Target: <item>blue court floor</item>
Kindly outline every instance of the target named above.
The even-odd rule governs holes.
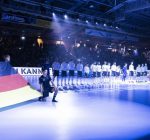
[[[57,98],[58,103],[51,103],[52,93],[46,102],[39,102],[36,100],[30,101],[25,103],[1,110],[0,115],[0,140],[102,140],[108,139],[113,140],[117,140],[144,139],[150,139],[150,88],[147,86],[122,86],[121,87],[111,88],[88,89],[74,90],[60,91]]]

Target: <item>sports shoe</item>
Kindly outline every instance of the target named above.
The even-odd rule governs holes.
[[[57,100],[53,99],[52,102],[59,102]]]

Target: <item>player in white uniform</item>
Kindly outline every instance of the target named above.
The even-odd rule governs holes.
[[[98,62],[97,65],[97,77],[99,77],[100,79],[102,72],[102,65],[101,67],[100,62]]]
[[[106,82],[107,72],[107,63],[106,60],[102,66],[102,72],[103,82]]]
[[[96,77],[96,73],[97,69],[96,66],[97,68],[96,63],[95,61],[91,66],[90,68],[93,75],[92,77],[96,78],[94,77]]]
[[[68,65],[65,61],[61,63],[61,77],[62,75],[61,82],[61,86],[63,86],[63,82],[64,80],[64,84],[67,85],[66,80],[68,68]]]
[[[129,66],[129,73],[130,79],[133,83],[134,78],[133,80],[134,72],[135,72],[133,62],[131,62],[131,64]]]
[[[58,59],[55,60],[57,61],[54,61],[52,65],[53,75],[53,82],[55,79],[56,76],[57,78],[57,86],[59,86],[59,77],[60,63],[59,64]]]
[[[101,80],[102,70],[102,65],[101,67],[100,62],[98,62],[96,67],[97,71],[97,80],[98,84],[101,84]]]
[[[96,83],[98,81],[96,80],[97,70],[97,66],[95,61],[91,66],[90,68],[92,73],[91,79],[89,80],[93,80],[91,81],[93,85],[94,83],[93,87]]]
[[[107,65],[107,70],[106,68],[107,72],[107,82],[111,81],[110,80],[111,68],[111,64],[109,62]]]
[[[144,74],[144,64],[142,64],[141,67],[141,75],[143,78]]]
[[[120,65],[119,65],[117,66],[116,67],[116,81],[119,82],[120,82],[121,69]]]
[[[77,74],[77,86],[79,83],[79,78],[80,80],[80,84],[82,84],[82,80],[83,72],[83,65],[80,60],[79,62],[76,66]]]
[[[145,62],[144,69],[144,75],[145,83],[148,79],[147,80],[148,71],[148,67],[146,63]]]
[[[111,67],[111,72],[112,80],[114,81],[116,77],[116,72],[117,68],[116,63],[115,61]]]
[[[72,59],[68,64],[69,74],[69,78],[68,83],[70,86],[70,79],[73,86],[74,82],[73,84],[74,77],[75,65],[75,64]]]
[[[148,72],[148,67],[146,63],[145,62],[144,69],[144,76],[147,76]]]
[[[102,66],[102,76],[105,77],[107,76],[107,63],[106,60]]]
[[[107,65],[107,76],[109,77],[110,76],[111,68],[111,64],[109,62]]]
[[[136,82],[139,82],[140,81],[141,73],[141,67],[139,63],[138,66],[136,68]]]
[[[90,69],[88,64],[87,63],[84,67],[84,71],[85,79],[84,83],[88,84],[88,80],[90,72]]]
[[[86,78],[88,78],[89,77],[90,69],[88,64],[86,64],[84,68],[84,73]]]
[[[116,67],[116,63],[115,61],[111,67],[111,75],[114,77],[116,77],[116,71],[117,65]]]

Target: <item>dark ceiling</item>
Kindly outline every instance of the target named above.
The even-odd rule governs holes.
[[[73,18],[87,19],[91,21],[92,22],[98,22],[101,26],[105,23],[109,26],[108,30],[112,31],[111,27],[118,27],[123,30],[124,33],[131,34],[136,36],[149,38],[150,36],[150,0],[1,0],[1,11],[10,12],[23,15],[29,15],[32,17],[47,19],[51,17],[51,13],[54,12],[61,14],[65,13],[69,15]],[[116,32],[120,32],[117,29]],[[113,30],[114,33],[116,31],[114,30]]]

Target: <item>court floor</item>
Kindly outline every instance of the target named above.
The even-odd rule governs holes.
[[[0,140],[62,140],[105,140],[109,139],[113,140],[132,139],[150,139],[150,88],[146,86],[126,86],[111,88],[106,87],[104,88],[96,88],[76,90],[70,90],[60,91],[57,98],[58,103],[51,103],[52,93],[46,102],[38,102],[36,99],[31,101],[1,110],[0,115]]]

